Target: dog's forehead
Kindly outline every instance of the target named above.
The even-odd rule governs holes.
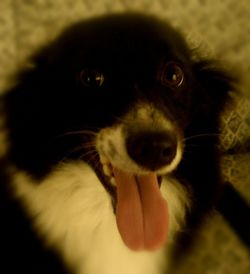
[[[80,51],[89,54],[99,55],[103,54],[115,56],[119,55],[123,55],[127,53],[138,57],[155,52],[153,54],[169,51],[169,55],[174,53],[172,51],[181,53],[183,55],[187,54],[187,49],[186,44],[181,35],[167,23],[155,18],[155,17],[138,14],[121,14],[119,15],[112,15],[96,18],[76,24],[67,30],[61,38],[65,42],[62,44],[67,44],[70,49],[75,51],[76,53]]]

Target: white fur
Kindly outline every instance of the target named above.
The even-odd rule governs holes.
[[[13,172],[13,186],[17,197],[22,203],[27,212],[33,219],[35,227],[48,246],[56,249],[64,258],[66,262],[72,269],[73,273],[80,274],[160,274],[167,263],[166,250],[170,249],[171,241],[168,242],[166,248],[156,252],[134,252],[128,249],[122,241],[118,232],[109,194],[105,190],[93,171],[88,165],[83,162],[75,162],[62,165],[42,182],[35,182],[30,179],[28,175],[19,171]],[[161,189],[165,198],[168,202],[170,219],[170,239],[172,239],[176,230],[181,229],[181,225],[184,219],[185,209],[188,204],[188,196],[183,186],[171,178],[164,177]]]
[[[145,173],[145,171],[134,161],[128,155],[125,142],[126,138],[125,134],[126,128],[134,128],[144,130],[166,131],[173,132],[177,135],[177,148],[176,154],[174,158],[170,164],[163,167],[156,171],[157,174],[160,175],[169,173],[175,169],[178,165],[181,160],[183,152],[183,147],[181,137],[176,134],[179,134],[177,129],[176,130],[173,122],[165,117],[163,114],[152,105],[148,103],[141,103],[134,106],[121,120],[122,122],[113,126],[102,129],[97,135],[96,142],[96,146],[98,151],[100,155],[105,155],[108,159],[112,165],[126,171],[137,174]],[[112,153],[112,150],[110,148],[111,144],[114,149],[116,153]]]

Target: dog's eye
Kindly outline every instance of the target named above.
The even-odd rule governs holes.
[[[85,69],[81,70],[79,75],[79,79],[82,85],[83,85],[87,87],[91,87],[93,88],[97,87],[101,87],[103,85],[104,81],[104,75],[100,71],[93,69]]]
[[[169,62],[165,64],[159,72],[158,76],[158,80],[165,86],[173,87],[173,88],[181,86],[183,82],[184,78],[184,73],[182,69],[177,63],[173,62]]]

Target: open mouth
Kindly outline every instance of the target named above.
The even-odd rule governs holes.
[[[110,183],[116,187],[117,194],[116,215],[117,226],[122,239],[126,245],[128,247],[133,250],[155,250],[160,248],[166,243],[168,232],[168,208],[166,200],[162,197],[159,186],[161,179],[153,172],[149,172],[146,174],[134,174],[128,171],[125,171],[113,166],[105,155],[101,154],[100,159],[103,168],[103,172],[109,179]]]

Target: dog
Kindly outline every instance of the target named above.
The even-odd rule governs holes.
[[[40,49],[29,59],[29,63],[16,77],[13,85],[2,98],[7,134],[7,151],[1,159],[1,246],[4,251],[1,266],[8,274],[20,272],[28,274],[40,273],[111,274],[162,274],[168,267],[172,251],[184,234],[188,238],[202,217],[211,209],[221,193],[222,182],[219,167],[219,128],[220,114],[228,99],[233,86],[233,79],[214,62],[200,58],[188,46],[182,34],[167,23],[153,16],[133,13],[125,13],[102,16],[77,23],[69,27],[53,41]]]

